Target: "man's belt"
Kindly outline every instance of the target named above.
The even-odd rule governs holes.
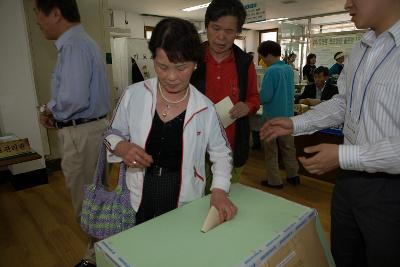
[[[55,121],[54,126],[59,129],[61,129],[65,127],[74,126],[86,123],[95,121],[100,120],[106,117],[106,115],[103,115],[103,116],[95,118],[89,119],[80,119],[70,120],[65,122],[59,121]]]

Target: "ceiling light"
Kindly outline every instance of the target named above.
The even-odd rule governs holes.
[[[199,5],[186,8],[182,9],[182,11],[189,12],[197,10],[204,8],[207,8],[209,6],[210,2],[208,3]]]
[[[269,19],[261,21],[255,22],[253,23],[263,23],[267,22],[280,21],[286,20],[289,18],[272,18],[274,19]]]
[[[298,3],[298,1],[296,0],[285,0],[281,1],[281,3],[285,4],[289,4]]]

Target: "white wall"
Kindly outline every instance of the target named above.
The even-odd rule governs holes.
[[[130,12],[126,12],[123,10],[113,10],[113,20],[114,24],[113,26],[117,28],[128,29],[130,30],[130,37],[137,38],[144,38],[144,26],[155,26],[163,18],[159,17],[147,16],[143,16],[139,14]]]
[[[253,61],[256,66],[258,65],[258,54],[257,52],[259,40],[259,32],[254,30],[247,30],[243,32],[243,34],[246,38],[246,52],[254,52]]]
[[[136,38],[144,38],[144,26],[149,26],[154,27],[157,23],[163,19],[162,17],[152,16],[141,15],[137,13],[128,12],[123,10],[113,10],[113,15],[114,27],[119,28],[126,29],[130,29],[131,36],[129,37]],[[204,30],[204,22],[192,21],[198,30]]]
[[[129,58],[127,52],[128,51],[127,46],[127,38],[116,38],[112,40],[112,56],[113,60],[112,64],[114,84],[115,88],[117,88],[119,97],[122,94],[124,89],[129,85],[130,85],[129,80],[129,70],[128,72],[129,65],[129,61],[128,63]]]
[[[0,34],[2,37],[0,53],[1,62],[0,69],[0,127],[2,133],[13,133],[22,138],[28,138],[31,146],[39,154],[44,155],[44,147],[40,133],[38,113],[36,107],[38,104],[33,76],[30,50],[24,10],[22,0],[0,0]],[[17,174],[40,169],[46,167],[43,157],[42,159],[14,165],[10,168],[13,174]]]

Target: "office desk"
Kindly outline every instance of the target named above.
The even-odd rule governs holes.
[[[304,147],[313,146],[324,143],[337,144],[343,144],[343,135],[341,131],[333,128],[328,129],[322,130],[314,133],[310,135],[305,135],[295,136],[294,139],[296,150],[296,156],[299,157],[304,156],[308,157],[311,155],[307,155],[304,151]],[[338,169],[330,171],[321,175],[313,174],[309,173],[300,163],[299,165],[299,173],[314,178],[332,183],[335,183],[337,175]]]
[[[209,195],[168,213],[116,235],[95,244],[97,266],[102,267],[113,266],[156,267],[193,267],[274,266],[297,267],[301,266],[314,267],[335,266],[323,236],[321,227],[315,210],[253,188],[234,183],[231,187],[230,197],[237,206],[239,210],[235,218],[213,229],[207,233],[199,232],[209,209]]]

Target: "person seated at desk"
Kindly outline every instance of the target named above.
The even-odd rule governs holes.
[[[329,76],[335,76],[333,75],[339,76],[342,70],[344,65],[343,64],[345,59],[344,56],[345,56],[343,52],[337,52],[336,54],[335,52],[334,58],[336,62],[329,70]]]
[[[314,77],[315,83],[307,85],[304,90],[302,94],[298,96],[295,102],[297,103],[309,105],[313,106],[317,105],[323,101],[329,100],[336,94],[338,94],[338,88],[334,85],[328,82],[329,74],[329,69],[325,67],[321,66],[316,68],[314,72]]]
[[[335,52],[334,58],[336,61],[336,62],[329,70],[329,75],[331,79],[332,83],[336,84],[344,65],[345,56],[343,52],[337,52],[336,54]]]

